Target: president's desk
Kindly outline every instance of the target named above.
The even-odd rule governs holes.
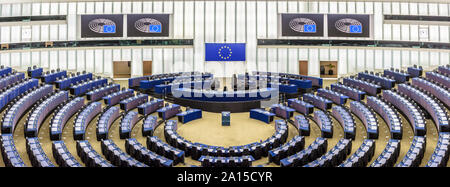
[[[260,108],[261,106],[261,101],[268,100],[272,97],[278,97],[278,89],[272,88],[266,88],[255,90],[225,91],[203,90],[199,90],[187,88],[179,88],[177,89],[173,89],[172,91],[174,103],[184,106],[188,106],[192,108],[200,109],[204,111],[215,112],[229,111],[232,112],[247,112],[251,110],[249,109]]]

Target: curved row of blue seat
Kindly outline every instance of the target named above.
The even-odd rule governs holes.
[[[78,97],[66,102],[56,113],[52,118],[50,125],[50,139],[53,140],[61,140],[62,134],[62,132],[68,120],[84,106],[85,101],[84,97]]]
[[[90,122],[95,116],[101,112],[101,103],[98,102],[94,102],[86,106],[82,110],[78,115],[75,120],[73,135],[75,140],[84,140],[85,136],[86,129]]]
[[[79,140],[77,141],[76,142],[76,147],[78,156],[79,156],[86,167],[114,167],[114,165],[113,165],[106,160],[99,154],[95,151],[89,142],[90,141],[84,140]]]
[[[318,110],[314,111],[314,119],[318,126],[320,127],[321,131],[321,137],[326,138],[332,138],[333,134],[333,127],[331,118],[324,112],[321,110]]]
[[[128,81],[128,87],[132,88],[133,87],[139,87],[141,79],[142,80],[148,80],[148,77],[150,76],[143,76],[141,77],[137,77],[129,78]]]
[[[279,147],[273,149],[268,152],[268,156],[269,162],[272,162],[279,165],[280,164],[280,160],[292,155],[304,149],[305,145],[305,138],[302,136],[295,136],[288,142],[284,144]]]
[[[307,94],[303,94],[303,101],[307,102],[311,104],[317,108],[318,108],[325,111],[332,108],[331,107],[333,102],[328,99],[325,98],[320,96],[309,93],[305,93]]]
[[[439,66],[437,70],[438,70],[439,73],[444,75],[447,74],[447,76],[450,75],[450,67],[448,64],[444,66]]]
[[[355,153],[353,154],[346,160],[341,164],[340,163],[339,167],[366,167],[369,162],[372,158],[375,152],[375,141],[371,139],[365,139],[361,145]]]
[[[172,167],[173,165],[173,160],[171,160],[165,157],[159,155],[149,150],[135,139],[133,138],[129,138],[131,139],[126,139],[125,144],[125,149],[128,154],[137,160],[149,166],[154,167]]]
[[[157,85],[160,85],[172,82],[176,77],[177,76],[168,76],[164,77],[150,77],[147,79],[146,79],[139,81],[139,89],[144,90],[150,90],[154,89]]]
[[[137,107],[138,109],[139,114],[143,115],[147,115],[157,111],[159,109],[163,107],[164,107],[164,100],[160,99],[155,99],[151,98],[151,100],[147,102],[142,104]]]
[[[156,116],[148,115],[144,120],[142,128],[142,136],[153,136],[154,131],[159,124]]]
[[[288,106],[294,109],[298,112],[305,115],[308,115],[313,112],[314,108],[314,106],[309,103],[299,99],[295,98],[296,99],[292,98],[294,99],[288,99]]]
[[[340,139],[336,145],[324,155],[309,163],[303,166],[304,167],[335,167],[342,163],[351,152],[352,146],[352,141],[348,139]]]
[[[441,84],[445,87],[445,88],[450,89],[450,77],[440,74],[436,72],[426,72],[426,76],[428,80],[429,79]]]
[[[401,71],[397,69],[395,71],[394,68],[390,68],[392,69],[386,69],[383,71],[383,75],[386,76],[391,77],[391,79],[394,79],[398,84],[401,83],[408,81],[409,81],[410,77],[410,75],[402,70]]]
[[[13,139],[13,135],[11,134],[7,134],[3,133],[0,135],[0,139],[1,147],[0,145],[3,161],[4,162],[6,167],[27,167],[20,156],[18,150],[17,150]]]
[[[51,114],[52,111],[59,105],[63,103],[67,100],[69,96],[67,91],[60,91],[55,93],[55,92],[36,107],[32,109],[32,111],[29,115],[26,122],[25,131],[25,136],[28,137],[37,137],[38,133],[39,130],[46,117]]]
[[[315,141],[306,148],[286,158],[280,160],[280,163],[281,167],[300,167],[313,161],[322,156],[326,152],[328,144],[328,140],[326,138],[318,137]]]
[[[179,88],[211,88],[212,81],[207,79],[204,80],[200,79],[194,79],[192,82],[190,79],[186,81],[181,82],[181,80],[176,79],[171,82],[172,83],[164,84],[164,83],[157,85],[154,86],[154,93],[162,95],[163,94],[172,94],[172,90],[175,90]]]
[[[142,79],[143,78],[135,78],[133,81],[129,80],[129,87],[136,87],[135,85],[137,84],[141,90],[147,90],[156,89],[156,86],[175,81],[179,82],[188,81],[198,80],[198,79],[202,80],[206,78],[211,78],[212,74],[208,73],[188,72],[181,72],[177,73],[159,74],[148,76]],[[136,79],[140,80],[138,82]]]
[[[37,79],[24,79],[19,82],[17,82],[4,89],[0,90],[0,109],[2,109],[10,102],[27,91],[33,89],[33,88],[38,86],[39,82]]]
[[[422,76],[423,72],[423,70],[422,66],[418,66],[414,64],[412,67],[408,67],[407,69],[408,75],[409,73],[412,78],[417,77],[418,77]]]
[[[275,137],[275,138],[280,140],[279,143],[280,144],[274,147],[274,148],[279,146],[286,142],[288,137],[288,125],[286,120],[275,120],[275,134],[271,137]]]
[[[97,140],[99,141],[103,139],[108,139],[108,135],[109,129],[115,120],[119,118],[120,114],[120,109],[117,107],[111,107],[109,108],[108,108],[102,113],[97,122],[97,126],[96,130]]]
[[[298,85],[292,84],[288,84],[276,82],[268,82],[267,87],[274,88],[278,88],[279,92],[281,93],[294,94],[298,93],[299,88]],[[249,88],[252,89],[256,89],[257,87],[256,82],[254,83],[250,82]],[[245,83],[241,83],[237,88],[241,89],[246,88],[244,87]],[[260,82],[259,84],[261,84]]]
[[[343,78],[343,83],[346,85],[350,85],[359,89],[365,92],[369,95],[376,95],[381,92],[381,86],[374,83],[370,82],[360,79],[352,78],[353,77]]]
[[[18,122],[20,118],[24,115],[26,111],[30,108],[39,100],[53,91],[53,86],[51,85],[42,85],[44,86],[37,87],[24,93],[25,95],[22,97],[10,107],[4,115],[3,117],[2,124],[2,133],[13,133]]]
[[[334,102],[335,104],[342,105],[346,103],[349,97],[343,94],[333,90],[320,88],[320,89],[317,90],[317,96],[319,96],[330,100]]]
[[[53,157],[56,161],[57,164],[61,167],[82,167],[82,166],[74,157],[69,151],[64,142],[64,141],[59,140],[57,141],[53,141],[52,144],[52,151]]]
[[[426,110],[433,120],[435,124],[438,131],[441,132],[449,132],[450,130],[449,117],[447,116],[447,112],[444,106],[442,106],[440,102],[431,97],[427,94],[418,89],[417,89],[410,85],[406,84],[401,84],[399,85],[398,86],[398,91],[409,97]]]
[[[211,146],[203,144],[197,143],[193,143],[187,140],[182,137],[176,132],[177,126],[177,121],[173,120],[168,120],[164,128],[164,136],[167,142],[174,147],[178,148],[184,151],[186,156],[192,157],[192,159],[197,160],[203,155],[204,156],[208,155],[211,156],[222,156],[226,157],[233,156],[252,155],[255,159],[259,159],[263,156],[268,157],[268,151],[275,148],[280,146],[287,140],[288,132],[288,127],[286,123],[282,120],[278,120],[277,119],[278,123],[276,122],[275,134],[265,140],[261,142],[256,142],[245,145],[239,146],[232,146],[227,148],[216,146]]]
[[[294,125],[298,130],[300,136],[309,136],[310,134],[310,123],[308,119],[305,116],[301,115],[296,115],[294,118]]]
[[[39,78],[41,77],[43,72],[43,68],[42,67],[38,67],[35,65],[32,67],[28,67],[27,72],[28,77],[35,78]]]
[[[449,108],[450,106],[450,91],[444,88],[444,87],[434,83],[428,80],[421,78],[413,78],[412,80],[412,84],[428,92],[436,98],[438,99]]]
[[[396,139],[390,139],[382,153],[377,158],[370,166],[371,167],[393,167],[395,164],[399,156],[401,147],[400,140]]]
[[[108,83],[108,80],[105,78],[97,78],[87,81],[83,82],[79,84],[71,86],[70,89],[70,93],[76,96],[80,96],[83,95],[93,89],[104,86]]]
[[[295,110],[289,107],[284,105],[285,104],[274,104],[270,107],[269,111],[270,115],[275,114],[275,116],[279,117],[283,119],[290,119],[292,117]]]
[[[414,136],[412,143],[408,151],[404,157],[396,166],[397,167],[418,167],[423,159],[426,146],[426,138],[423,136]]]
[[[251,109],[250,112],[249,117],[253,119],[259,120],[268,124],[273,121],[274,116],[276,116],[276,114],[269,112],[262,108],[254,108],[256,109]],[[191,110],[179,113],[177,115],[180,122],[183,121],[183,123],[185,123],[192,120],[197,119],[202,117],[201,110],[197,109],[191,109]],[[184,120],[182,119],[186,117],[189,120],[184,119]],[[198,114],[199,115],[194,115],[194,114]],[[276,113],[276,108],[275,111]]]
[[[133,158],[122,150],[111,140],[102,140],[101,143],[101,147],[102,153],[106,158],[108,160],[114,165],[120,167],[148,167],[148,166],[144,164]]]
[[[389,127],[392,140],[393,139],[402,139],[403,132],[402,123],[398,113],[395,108],[394,108],[380,98],[372,96],[368,96],[367,99],[367,105],[371,108],[382,117]]]
[[[227,91],[219,90],[203,90],[187,88],[180,88],[176,89],[172,89],[172,94],[174,97],[198,101],[221,102],[231,102],[248,101],[263,100],[270,99],[271,96],[279,95],[279,90],[275,88],[261,88],[257,90],[236,90],[238,91],[231,90]]]
[[[59,69],[55,71],[55,70],[48,71],[41,76],[41,81],[47,84],[51,84],[60,79],[67,77],[67,72],[66,70],[60,71]]]
[[[350,85],[340,84],[342,83],[337,83],[335,84],[331,84],[331,90],[334,91],[341,93],[347,96],[351,99],[358,101],[360,101],[364,99],[366,94],[366,92],[360,90],[352,87]]]
[[[78,72],[75,74],[72,73],[71,75],[61,79],[55,81],[56,87],[62,90],[65,90],[69,88],[73,85],[78,84],[87,80],[92,79],[92,73],[88,73],[84,72],[82,74],[79,72]]]
[[[201,162],[202,167],[250,167],[252,166],[252,162],[256,160],[250,155],[242,155],[244,156],[234,157],[228,157],[206,156],[202,156],[197,160]]]
[[[44,151],[38,138],[39,137],[33,137],[31,138],[26,138],[26,147],[27,153],[30,159],[31,163],[33,167],[55,167],[55,166],[50,160]]]
[[[147,148],[152,151],[158,154],[174,161],[173,164],[175,165],[179,163],[184,163],[185,157],[185,152],[166,143],[162,141],[162,140],[155,136],[147,136],[146,142],[147,144]]]
[[[356,124],[350,112],[345,108],[341,106],[333,106],[332,109],[331,115],[338,121],[344,130],[344,138],[354,140],[356,136]]]
[[[187,76],[198,76],[200,75],[202,77],[210,77],[213,75],[209,73],[190,72],[176,72],[178,73],[174,73],[156,74],[148,76],[137,77],[131,78],[128,79],[128,87],[132,88],[136,87],[140,87],[140,82],[144,80],[149,80],[149,79],[153,80],[158,79],[167,79],[172,80],[176,77],[182,76],[180,77]]]
[[[25,78],[25,74],[20,72],[12,73],[11,71],[11,73],[3,75],[4,76],[0,77],[0,89],[7,87],[9,85],[13,84],[22,80]]]
[[[307,76],[295,74],[281,73],[269,72],[265,72],[253,71],[252,74],[255,75],[265,75],[272,76],[272,74],[280,76],[282,78],[287,78],[291,79],[296,80],[302,79],[311,81],[311,84],[312,86],[322,88],[323,83],[323,79],[318,77]]]
[[[126,89],[122,88],[122,90],[118,92],[116,92],[102,98],[107,106],[112,106],[117,104],[121,101],[127,98],[134,96],[134,90],[132,89]]]
[[[120,108],[125,111],[128,111],[133,109],[146,102],[148,102],[148,95],[146,94],[138,94],[138,95],[131,97],[128,98],[121,101],[120,102]]]
[[[57,80],[55,81],[56,85],[56,87],[60,89],[65,90],[69,88],[73,85],[77,84],[80,82],[92,79],[92,73],[86,73],[80,74],[78,71],[76,75],[72,74],[72,76],[68,76],[62,79]]]
[[[448,132],[440,132],[439,134],[439,138],[436,146],[432,155],[427,163],[426,167],[446,167],[449,159],[450,139],[450,133]]]
[[[158,117],[162,118],[163,120],[167,120],[171,118],[176,116],[178,114],[182,112],[181,107],[180,105],[174,104],[170,105],[169,103],[166,103],[164,107],[161,108],[156,111],[158,113]]]
[[[366,71],[367,72],[362,72],[358,73],[358,78],[361,79],[367,79],[381,86],[382,89],[390,89],[394,87],[396,82],[395,80],[385,77],[382,76],[377,73],[374,74],[373,72],[369,73]]]
[[[351,102],[350,103],[350,108],[351,112],[355,114],[363,123],[366,128],[367,134],[368,139],[378,139],[379,134],[378,127],[378,121],[373,111],[371,110],[361,102],[357,101],[353,101]]]
[[[12,68],[10,67],[6,67],[3,65],[1,65],[0,68],[0,76],[2,76],[6,74],[8,74],[12,72]]]
[[[383,93],[383,99],[387,102],[391,103],[393,105],[405,115],[408,119],[413,129],[416,136],[423,136],[425,135],[427,130],[426,129],[425,119],[422,113],[422,110],[413,102],[396,92],[389,90],[384,90]]]
[[[125,114],[123,118],[121,120],[119,128],[119,133],[120,139],[125,139],[130,138],[132,129],[140,119],[138,112],[133,111],[129,111],[129,112]]]
[[[120,86],[119,84],[115,84],[109,83],[109,85],[92,90],[86,93],[87,99],[91,101],[97,101],[101,99],[105,96],[110,95],[108,94],[114,93],[120,90]]]

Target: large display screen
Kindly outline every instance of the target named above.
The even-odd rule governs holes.
[[[323,36],[324,25],[323,20],[324,22],[323,14],[281,14],[282,30],[282,36]]]
[[[169,18],[169,14],[128,14],[127,17],[127,36],[130,37],[168,37],[169,35],[170,23]]]
[[[342,14],[327,14],[328,28],[328,36],[331,37],[370,37],[370,15]]]
[[[81,15],[81,38],[96,37],[123,37],[123,15],[119,14],[107,14],[109,15],[101,14],[96,15]]]

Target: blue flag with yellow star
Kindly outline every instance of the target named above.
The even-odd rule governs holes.
[[[244,43],[205,43],[205,61],[244,61],[246,60],[246,56],[245,52],[246,44]]]

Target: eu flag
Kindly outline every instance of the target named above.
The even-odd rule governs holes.
[[[149,25],[149,32],[152,33],[161,33],[161,25]]]
[[[244,61],[246,60],[246,56],[245,52],[246,44],[244,43],[205,43],[205,61]]]
[[[114,25],[103,25],[103,33],[115,33],[116,31],[116,26]]]
[[[362,33],[362,26],[360,25],[350,25],[349,27],[350,33]]]

